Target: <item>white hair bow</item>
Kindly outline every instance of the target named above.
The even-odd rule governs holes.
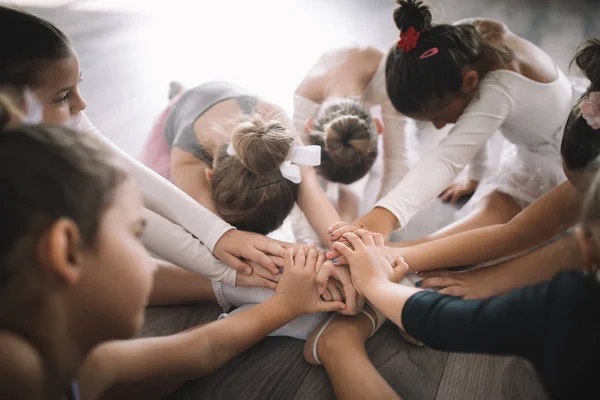
[[[30,89],[25,89],[23,95],[26,108],[27,112],[22,122],[25,124],[35,125],[40,124],[43,120],[43,107],[39,101]]]
[[[295,146],[286,160],[280,165],[279,170],[284,178],[294,183],[299,184],[302,180],[300,165],[317,166],[321,164],[321,147],[317,145],[311,145],[307,146]],[[230,144],[227,149],[227,153],[233,156],[237,156],[232,144]]]

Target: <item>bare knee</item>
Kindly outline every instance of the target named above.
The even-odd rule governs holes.
[[[512,196],[498,191],[494,191],[487,196],[483,201],[482,207],[486,212],[493,213],[499,216],[500,219],[506,222],[513,218],[517,214],[521,211],[521,209]]]

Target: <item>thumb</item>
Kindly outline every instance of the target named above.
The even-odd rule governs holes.
[[[330,302],[320,300],[317,312],[332,312],[344,310],[346,309],[346,305],[342,302],[338,301],[328,301]]]
[[[395,264],[393,268],[396,273],[402,274],[402,276],[406,275],[409,271],[409,267],[407,263],[405,262],[403,257],[397,257],[395,261]]]

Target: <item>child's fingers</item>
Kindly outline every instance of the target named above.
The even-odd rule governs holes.
[[[351,259],[354,252],[355,251],[345,244],[337,242],[333,244],[332,248],[346,258],[346,260],[350,260]],[[338,261],[339,263],[339,259],[338,257]]]
[[[331,260],[334,265],[339,266],[348,265],[348,261],[345,256],[340,255],[339,257],[336,257]]]
[[[350,225],[350,223],[345,221],[339,221],[328,228],[328,232],[331,233],[335,232],[338,229],[344,226],[349,225]]]
[[[365,246],[361,239],[358,236],[351,232],[348,232],[344,234],[344,236],[350,243],[354,249],[355,251],[364,250]],[[344,254],[348,259],[348,255],[342,252],[343,256]]]
[[[354,234],[358,236],[360,238],[364,245],[369,246],[375,246],[373,237],[371,233],[367,230],[363,229],[359,229],[354,232]]]
[[[314,248],[309,248],[307,252],[306,263],[302,266],[305,268],[311,268],[311,270],[314,270],[315,268],[318,255],[318,251]]]
[[[318,252],[317,260],[315,266],[315,273],[317,273],[320,269],[326,260],[325,253],[321,252]]]
[[[246,262],[241,261],[241,259],[231,254],[227,254],[227,255],[223,257],[222,261],[233,268],[239,272],[240,272],[247,275],[251,275],[253,270],[252,269],[249,264],[245,263]]]
[[[321,293],[321,298],[325,301],[329,302],[333,300],[333,298],[329,290],[325,289],[325,291]]]
[[[409,267],[407,263],[405,262],[404,258],[400,256],[395,259],[395,264],[394,269],[398,271],[399,272],[403,272],[404,274],[408,273],[409,269]]]
[[[356,231],[356,230],[360,228],[354,225],[348,225],[341,227],[330,234],[330,240],[337,240],[344,235],[345,234],[343,233]]]
[[[335,250],[332,250],[326,254],[326,258],[329,260],[333,259],[337,257],[342,256],[340,255],[342,254]]]
[[[332,268],[338,268],[330,264],[324,263],[317,273],[315,280],[318,288],[319,293],[323,294],[328,288],[329,279],[333,274]]]
[[[382,234],[376,232],[372,234],[375,246],[381,248],[385,247],[385,240]]]
[[[304,249],[301,249],[297,251],[294,261],[294,264],[296,268],[302,268],[304,267],[306,262],[306,258]]]
[[[287,268],[285,269],[292,267],[294,263],[293,255],[295,250],[290,248],[285,251],[283,259],[284,259],[284,268]]]
[[[344,310],[346,309],[346,305],[342,302],[336,301],[322,301],[322,299],[319,303],[318,310],[320,312],[332,312]]]

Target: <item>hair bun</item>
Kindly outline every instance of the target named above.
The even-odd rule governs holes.
[[[286,127],[277,120],[265,121],[260,116],[256,115],[239,124],[233,136],[232,143],[234,149],[237,155],[246,168],[256,174],[262,174],[271,172],[278,168],[286,159],[290,151],[295,137]]]
[[[587,78],[592,82],[588,92],[600,90],[600,39],[592,38],[585,41],[580,47],[578,52],[574,58],[576,64]]]
[[[432,22],[432,16],[428,6],[424,5],[422,1],[414,0],[398,0],[399,7],[394,10],[393,17],[397,28],[402,31],[412,26],[416,31],[420,32],[430,27]]]
[[[377,135],[375,130],[370,128],[366,121],[355,115],[342,115],[327,123],[324,128],[325,138],[325,147],[331,158],[338,164],[344,166],[348,166],[356,163],[359,158],[374,151],[377,146]]]

